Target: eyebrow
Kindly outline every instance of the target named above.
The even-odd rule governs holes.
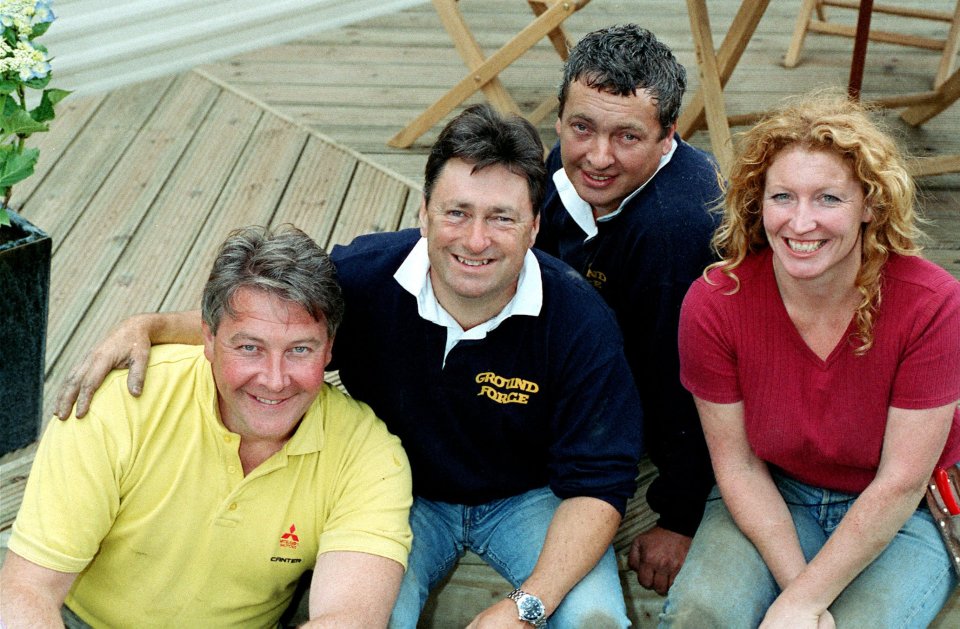
[[[265,339],[247,334],[242,332],[238,332],[226,340],[230,344],[249,342],[259,344],[266,344]],[[288,346],[311,345],[318,345],[322,344],[322,340],[316,337],[308,337],[301,339],[295,339],[285,344]]]

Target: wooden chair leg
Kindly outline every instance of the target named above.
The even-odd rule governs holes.
[[[816,9],[818,15],[822,15],[822,8],[819,0],[803,0],[800,10],[798,14],[793,36],[783,62],[784,66],[791,69],[797,65],[808,28],[813,13]]]
[[[688,12],[700,71],[701,89],[704,96],[704,109],[713,151],[722,172],[726,177],[733,162],[733,147],[723,97],[723,88],[712,38],[706,4],[706,0],[687,0]]]
[[[417,139],[470,96],[494,79],[508,66],[557,27],[572,14],[587,4],[590,0],[568,0],[560,2],[556,2],[529,24],[507,43],[470,72],[445,94],[388,141],[388,145],[397,148],[407,148]]]
[[[771,0],[743,0],[719,49],[715,55],[719,69],[721,87],[725,86],[737,65],[770,1]],[[682,112],[677,123],[677,130],[681,138],[688,138],[695,130],[703,128],[706,123],[704,115],[704,91],[701,87],[693,96],[689,104]]]
[[[548,33],[548,37],[561,59],[566,61],[569,55],[570,41],[562,26],[562,24]],[[550,7],[544,0],[527,0],[535,16],[539,17]]]
[[[466,24],[463,15],[458,6],[458,0],[433,0],[434,7],[442,23],[450,38],[469,71],[474,71],[483,64],[486,59],[479,44]],[[500,111],[511,112],[518,112],[519,108],[497,77],[480,87],[488,101]]]
[[[954,12],[950,28],[944,42],[944,49],[934,82],[934,88],[939,88],[951,74],[955,65],[956,56],[960,50],[960,0],[957,1]]]
[[[960,98],[960,69],[958,69],[938,87],[931,102],[910,106],[901,113],[901,118],[912,126],[917,126],[929,120],[950,106]]]

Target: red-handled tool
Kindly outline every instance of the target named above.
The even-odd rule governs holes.
[[[958,503],[947,472],[944,468],[937,466],[934,471],[934,479],[935,483],[944,505],[950,515],[960,515],[960,505]]]

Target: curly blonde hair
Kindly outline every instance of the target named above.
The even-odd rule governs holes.
[[[855,281],[860,297],[856,312],[857,337],[861,343],[856,352],[863,355],[872,346],[874,317],[881,298],[881,271],[891,252],[906,255],[919,255],[923,234],[918,225],[915,184],[906,169],[905,160],[894,140],[875,123],[863,105],[837,93],[819,92],[793,99],[767,115],[752,128],[739,136],[737,156],[730,175],[723,205],[723,219],[711,242],[721,260],[706,269],[718,268],[736,283],[735,292],[740,286],[734,271],[747,256],[769,246],[763,226],[762,211],[766,173],[775,158],[787,147],[798,146],[808,150],[831,150],[850,164],[856,177],[862,182],[865,206],[870,208],[873,218],[862,227],[861,266]]]

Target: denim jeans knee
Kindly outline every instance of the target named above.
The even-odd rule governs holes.
[[[662,627],[724,627],[757,626],[780,590],[759,554],[737,527],[714,487],[704,516],[682,569],[671,589],[661,617]],[[946,603],[957,581],[939,534],[928,511],[922,507],[914,513],[878,558],[850,583],[829,608],[839,626],[926,627]],[[817,554],[856,500],[857,495],[818,488],[775,474],[774,479],[793,518],[799,541],[808,562]]]
[[[663,611],[660,616],[660,627],[710,629],[756,628],[779,592],[776,583],[753,544],[741,532],[720,497],[719,490],[715,487],[708,498],[704,515],[682,568],[669,590]]]
[[[391,629],[414,629],[421,610],[431,589],[446,575],[466,549],[472,550],[501,574],[513,587],[517,587],[529,577],[539,557],[552,518],[562,500],[545,487],[516,496],[476,506],[455,505],[415,499],[410,518],[414,538],[407,569],[390,622]],[[596,567],[573,588],[547,622],[551,629],[590,627],[629,627],[614,551],[610,546]]]
[[[474,525],[474,550],[512,584],[516,588],[529,577],[539,557],[550,524],[557,509],[562,501],[548,488],[539,488],[477,509],[483,526]],[[612,547],[608,547],[600,561],[567,595],[548,620],[548,628],[553,629],[624,627],[629,626],[616,560]]]
[[[464,551],[463,545],[456,534],[459,505],[454,505],[415,498],[410,513],[410,523],[413,534],[413,542],[408,559],[408,565],[389,623],[390,629],[415,629],[421,612],[431,590],[452,568]]]

